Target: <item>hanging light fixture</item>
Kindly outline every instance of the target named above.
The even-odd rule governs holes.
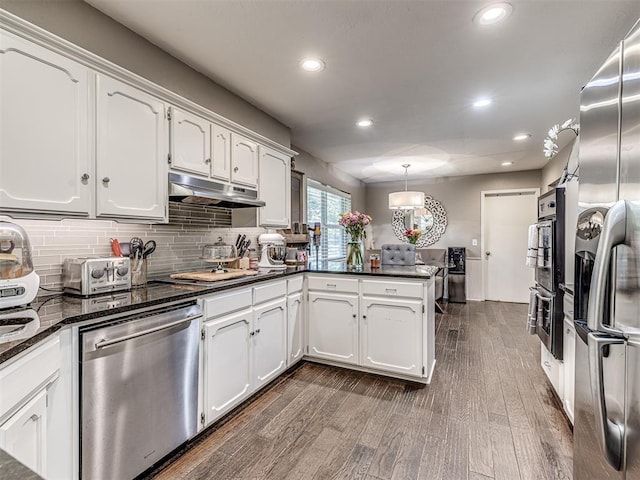
[[[407,191],[408,173],[409,164],[404,164],[402,165],[405,170],[405,191],[393,192],[389,194],[389,208],[396,210],[411,210],[417,208],[424,208],[425,196],[424,192],[414,191]]]

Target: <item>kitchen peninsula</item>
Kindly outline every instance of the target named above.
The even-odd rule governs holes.
[[[77,366],[82,331],[109,324],[126,322],[154,312],[186,305],[202,306],[202,314],[198,320],[201,333],[198,384],[197,434],[205,430],[302,359],[405,379],[428,384],[434,367],[434,277],[437,267],[393,267],[351,272],[340,262],[261,273],[255,276],[204,285],[171,284],[152,281],[146,287],[116,294],[89,298],[54,296],[39,298],[29,307],[37,313],[37,321],[24,329],[30,333],[0,345],[0,390],[11,393],[0,400],[0,423],[9,418],[36,416],[48,429],[33,429],[25,439],[31,457],[22,461],[48,478],[79,478],[80,455],[77,434],[81,427],[79,417],[83,396],[90,394],[82,389],[82,376]],[[32,402],[45,397],[48,402]],[[37,444],[48,448],[31,448]]]

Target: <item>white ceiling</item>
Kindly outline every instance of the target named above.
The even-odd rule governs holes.
[[[640,16],[640,2],[611,0],[512,0],[513,14],[502,24],[481,27],[471,22],[476,11],[491,2],[460,0],[386,1],[340,0],[84,0],[289,126],[294,145],[368,183],[401,178],[403,163],[411,163],[410,178],[483,173],[541,168],[546,162],[541,145],[551,125],[578,116],[580,89]],[[316,75],[300,70],[299,61],[307,55],[320,56],[326,63],[326,69]],[[470,105],[481,95],[493,96],[494,104],[480,111]],[[362,117],[372,118],[376,124],[365,131],[354,124]],[[532,133],[531,140],[515,143],[511,137],[520,132]],[[510,168],[499,165],[505,159],[515,162]],[[572,133],[564,133],[563,145],[569,142]]]

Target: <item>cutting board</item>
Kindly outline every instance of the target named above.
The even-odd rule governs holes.
[[[211,282],[225,280],[247,276],[257,275],[260,272],[253,270],[228,269],[228,271],[224,273],[216,273],[209,271],[188,272],[188,273],[171,274],[170,277],[174,279],[189,280],[194,280],[207,282]]]

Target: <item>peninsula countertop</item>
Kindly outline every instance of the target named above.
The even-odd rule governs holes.
[[[372,269],[366,264],[361,271],[349,269],[343,262],[312,262],[307,266],[289,267],[283,270],[269,270],[254,276],[200,285],[186,284],[175,285],[152,279],[145,287],[87,298],[60,294],[50,294],[38,296],[29,306],[0,311],[0,326],[11,326],[11,320],[3,320],[3,314],[36,312],[38,320],[23,336],[0,344],[0,364],[12,358],[30,347],[39,343],[66,326],[99,318],[104,316],[124,313],[138,309],[183,300],[187,301],[202,296],[230,289],[305,273],[310,273],[383,277],[395,277],[426,280],[438,273],[439,267],[426,265],[406,266],[384,266]]]

